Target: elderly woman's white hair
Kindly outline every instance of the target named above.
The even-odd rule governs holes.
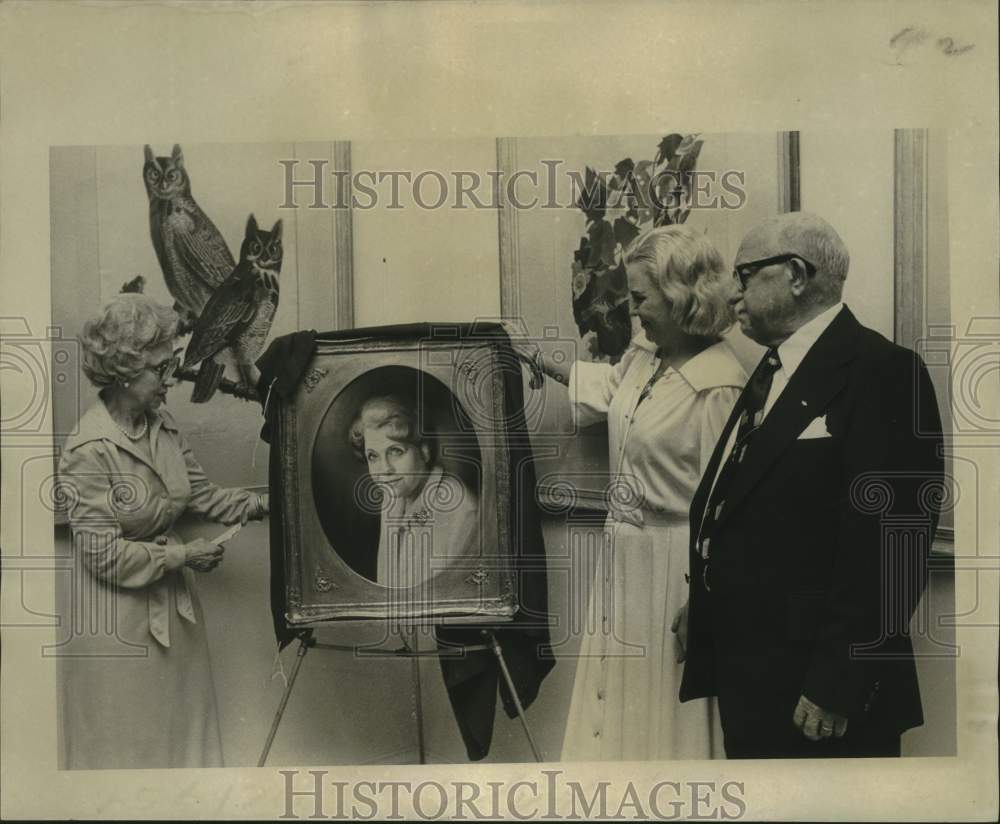
[[[717,339],[734,321],[733,311],[728,301],[731,277],[719,252],[704,234],[698,233],[683,225],[671,225],[650,230],[636,238],[624,254],[626,266],[643,266],[664,294],[674,320],[684,333]]]
[[[102,310],[100,316],[85,323],[79,338],[83,349],[83,371],[94,385],[103,388],[118,382],[130,381],[137,377],[146,365],[148,352],[166,343],[171,343],[176,336],[178,316],[173,309],[141,293],[122,293],[114,297]]]

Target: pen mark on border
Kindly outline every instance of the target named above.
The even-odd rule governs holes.
[[[942,37],[937,40],[937,46],[943,53],[949,56],[955,56],[963,54],[973,49],[976,45],[972,44],[957,44],[953,38],[949,37]]]
[[[932,43],[933,47],[942,54],[948,57],[956,57],[967,53],[975,48],[975,43],[962,42],[951,36],[932,37],[932,33],[928,29],[910,24],[897,31],[888,41],[889,48],[895,52],[896,65],[904,65],[903,58],[906,53],[915,51],[919,47]]]

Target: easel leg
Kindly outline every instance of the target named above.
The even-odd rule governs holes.
[[[295,662],[273,721],[262,752],[256,766],[261,767],[265,766],[266,761],[284,713],[302,663],[309,648],[313,643],[313,635],[311,630],[301,638]]]
[[[426,750],[424,734],[421,676],[420,671],[420,657],[415,655],[411,660],[411,669],[413,678],[415,697],[415,716],[417,731],[418,754],[420,764],[426,764]],[[413,652],[418,652],[418,632],[415,626],[412,630],[411,640]]]
[[[300,638],[295,662],[275,715],[257,766],[264,767],[306,654],[309,648],[316,645],[311,629]],[[523,706],[506,664],[501,647],[493,633],[483,631],[481,635],[489,637],[489,646],[496,658],[502,675],[515,704],[519,719],[536,762],[543,762],[544,758],[533,737],[526,719]],[[411,655],[412,675],[413,676],[419,759],[420,764],[426,764],[426,747],[425,743],[420,666],[421,655],[418,648],[418,633],[413,627],[411,639],[413,647],[406,645],[404,635],[404,644]],[[323,648],[344,649],[335,645],[319,644]],[[466,650],[483,650],[486,646],[470,646]]]
[[[523,706],[509,672],[500,646],[494,634],[489,632],[490,646],[496,657],[502,674],[515,704],[520,722],[524,730],[536,762],[542,762],[544,759],[541,752],[535,742],[525,717]]]

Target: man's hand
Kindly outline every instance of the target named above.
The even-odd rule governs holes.
[[[686,655],[688,621],[688,605],[686,602],[677,612],[671,624],[671,630],[675,635],[678,646],[676,661],[679,663],[684,662]]]
[[[813,741],[834,737],[839,738],[843,737],[847,729],[848,719],[835,713],[823,709],[819,707],[805,696],[801,695],[793,715],[793,723],[807,738]]]

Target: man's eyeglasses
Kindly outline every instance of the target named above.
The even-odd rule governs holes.
[[[178,355],[174,355],[173,357],[158,364],[146,367],[156,374],[161,382],[168,380],[173,376],[181,364],[181,360]]]
[[[798,254],[790,253],[741,264],[733,269],[733,277],[740,282],[741,288],[745,290],[749,279],[760,270],[768,266],[787,262],[795,258],[802,262],[806,270],[807,276],[811,277],[816,273],[816,266]]]

